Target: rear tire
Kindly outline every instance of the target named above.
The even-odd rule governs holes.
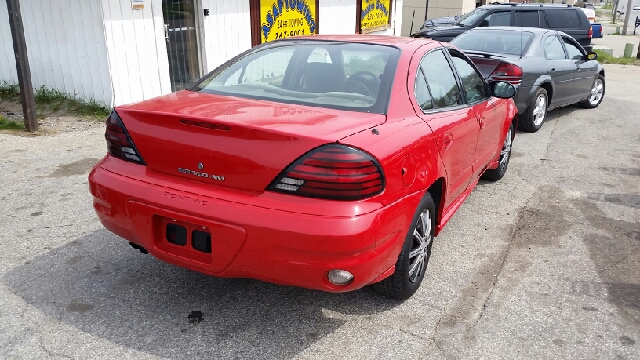
[[[506,173],[511,155],[513,136],[515,130],[512,122],[504,139],[503,147],[501,150],[498,167],[496,169],[486,170],[482,177],[482,178],[493,181],[497,181],[501,179]]]
[[[605,81],[604,77],[600,74],[598,74],[595,79],[590,94],[588,98],[579,102],[579,105],[585,108],[591,109],[599,106],[603,99],[605,94]]]
[[[435,204],[430,194],[426,193],[418,206],[402,248],[395,266],[395,271],[391,276],[377,283],[373,284],[373,288],[380,293],[390,297],[402,300],[407,299],[413,295],[419,287],[424,277],[430,257],[433,241],[436,215]]]
[[[525,111],[525,112],[519,119],[518,125],[521,130],[533,133],[538,131],[541,127],[546,116],[548,105],[548,98],[547,91],[543,88],[539,88],[536,93],[533,101]]]

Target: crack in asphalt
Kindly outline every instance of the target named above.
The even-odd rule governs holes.
[[[517,225],[514,225],[510,235],[510,239],[504,252],[499,265],[497,273],[494,275],[494,279],[492,283],[491,288],[488,294],[483,301],[482,308],[474,324],[474,328],[475,328],[483,316],[486,310],[488,301],[491,297],[496,286],[498,280],[501,274],[512,246],[515,239],[517,229]],[[521,211],[515,223],[518,224],[521,219],[525,216],[525,212]],[[525,209],[533,197],[533,194],[527,201],[524,207]]]

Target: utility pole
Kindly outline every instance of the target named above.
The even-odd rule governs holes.
[[[24,29],[20,9],[20,5],[19,0],[6,0],[9,18],[9,23],[12,34],[17,73],[24,118],[25,131],[34,132],[38,130],[38,125],[36,117],[36,110],[34,94],[31,80],[31,76],[27,53],[27,48],[24,33]]]
[[[633,0],[628,0],[627,6],[625,12],[624,22],[623,26],[622,35],[627,35],[628,22],[629,22],[631,14],[633,7]]]

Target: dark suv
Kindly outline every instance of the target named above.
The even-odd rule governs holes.
[[[554,5],[507,3],[497,5],[486,5],[475,9],[463,19],[457,22],[452,26],[426,28],[410,36],[417,37],[431,38],[437,41],[447,42],[468,30],[475,27],[506,26],[539,27],[561,31],[571,36],[583,46],[587,47],[591,44],[592,32],[591,25],[585,13],[579,8],[568,5]]]

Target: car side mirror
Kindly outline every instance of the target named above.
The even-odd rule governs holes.
[[[586,59],[589,60],[597,60],[598,58],[598,54],[594,52],[590,52],[586,55]]]
[[[501,81],[496,82],[492,83],[492,92],[493,96],[504,99],[512,98],[516,93],[516,88],[511,84],[507,82]]]

